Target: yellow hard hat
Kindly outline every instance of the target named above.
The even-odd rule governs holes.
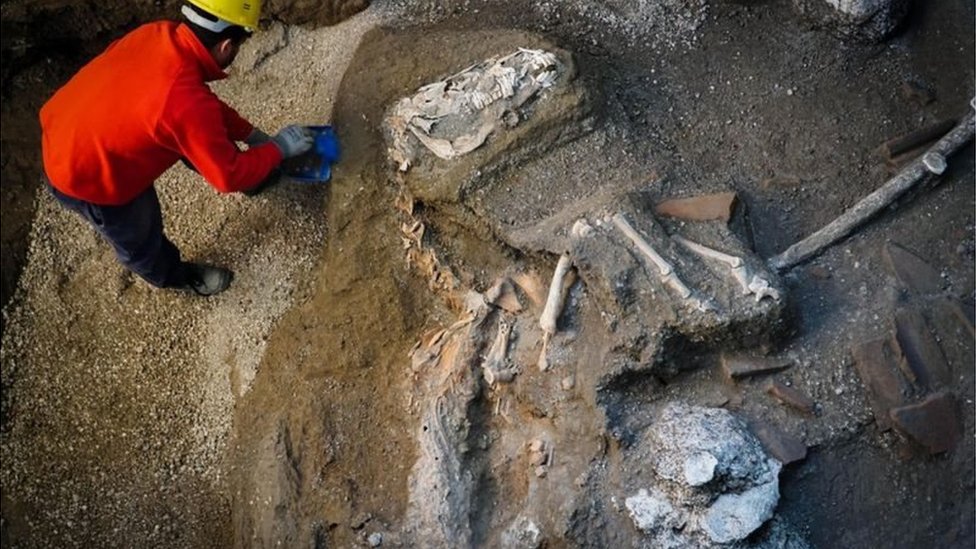
[[[185,0],[189,3],[227,22],[244,27],[252,31],[257,29],[263,0]]]

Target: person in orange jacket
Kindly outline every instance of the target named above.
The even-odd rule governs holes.
[[[246,120],[213,93],[206,83],[228,77],[224,70],[233,62],[241,46],[257,26],[261,0],[190,0],[182,8],[183,22],[160,21],[142,25],[115,42],[85,66],[49,99],[40,112],[43,164],[46,182],[58,202],[81,215],[113,246],[120,262],[155,287],[184,289],[206,297],[227,289],[234,275],[226,268],[183,261],[176,246],[165,236],[154,181],[177,161],[183,160],[220,192],[246,192],[258,189],[284,159],[300,155],[312,147],[313,137],[303,126],[289,125],[272,138]],[[238,149],[237,142],[248,144],[247,150]]]

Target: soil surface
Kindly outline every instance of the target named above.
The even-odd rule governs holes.
[[[407,2],[378,3],[335,26],[314,29],[275,23],[246,44],[230,78],[213,86],[219,95],[267,132],[293,122],[334,124],[343,143],[343,157],[326,186],[284,182],[255,197],[220,195],[180,165],[157,182],[168,233],[186,257],[227,265],[236,272],[233,287],[211,300],[154,290],[122,269],[96,234],[39,188],[37,109],[109,36],[91,37],[84,49],[50,45],[3,76],[3,297],[2,538],[3,547],[174,546],[356,546],[378,532],[388,545],[418,543],[404,533],[418,426],[408,352],[422,335],[456,320],[448,307],[404,261],[396,185],[379,124],[392,101],[497,52],[492,38],[514,30],[535,33],[574,55],[581,81],[594,97],[595,129],[580,139],[553,147],[497,180],[517,198],[504,214],[524,219],[567,197],[641,189],[659,198],[733,189],[745,214],[734,228],[765,259],[827,223],[890,176],[876,150],[885,140],[941,119],[964,115],[974,94],[974,6],[948,0],[918,2],[901,32],[883,44],[854,44],[800,20],[787,1],[723,2],[664,0],[657,2],[448,2],[426,7]],[[943,292],[971,313],[974,303],[974,155],[972,143],[950,160],[950,169],[811,262],[786,272],[789,330],[765,352],[794,364],[777,377],[816,400],[816,414],[800,414],[770,400],[760,380],[726,381],[714,354],[705,353],[673,380],[634,376],[599,402],[580,399],[566,406],[580,422],[579,438],[559,441],[580,459],[602,450],[613,456],[651,417],[656,404],[672,399],[728,408],[747,418],[772,422],[808,445],[807,458],[784,468],[778,513],[817,547],[971,547],[974,543],[974,349],[971,331],[938,329],[962,420],[962,438],[952,450],[932,457],[877,424],[850,352],[853,346],[890,333],[898,310],[933,312],[939,301],[905,292],[884,260],[884,244],[896,241],[937,269]],[[431,205],[432,229],[466,283],[483,291],[495,271],[518,259],[549,274],[554,256],[508,248],[468,228],[439,221]],[[474,514],[475,542],[491,540],[492,517],[514,512],[484,478]],[[929,103],[904,95],[906,81],[933,94]],[[585,545],[584,537],[549,536],[551,547]],[[552,381],[536,374],[526,392]],[[478,430],[492,428],[479,409]]]

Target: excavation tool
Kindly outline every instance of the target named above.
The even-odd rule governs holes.
[[[314,133],[314,143],[312,148],[307,152],[297,157],[284,161],[282,165],[284,175],[295,181],[310,183],[323,183],[330,180],[332,165],[340,158],[340,148],[338,138],[333,128],[327,125],[321,126],[307,126],[307,129]]]
[[[928,177],[941,175],[947,168],[946,159],[974,137],[974,113],[971,109],[948,133],[928,149],[924,155],[909,164],[897,175],[889,180],[882,186],[850,208],[829,224],[790,247],[780,254],[769,259],[768,263],[773,270],[782,272],[819,254],[827,247],[845,237],[856,228],[883,209],[914,186]],[[976,110],[976,97],[971,102],[971,107]]]

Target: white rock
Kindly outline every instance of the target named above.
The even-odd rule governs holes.
[[[727,543],[744,539],[761,526],[772,517],[779,500],[778,478],[772,481],[755,487],[738,494],[729,493],[719,496],[703,516],[700,525],[702,530],[714,543]],[[770,460],[770,467],[779,470],[779,464],[774,460]]]
[[[636,495],[626,498],[625,505],[636,527],[643,532],[651,533],[661,528],[674,518],[674,507],[663,497],[649,494],[647,490],[641,489]]]
[[[691,455],[684,463],[684,477],[688,485],[693,486],[700,486],[706,484],[714,478],[718,460],[711,453],[702,451]]]

